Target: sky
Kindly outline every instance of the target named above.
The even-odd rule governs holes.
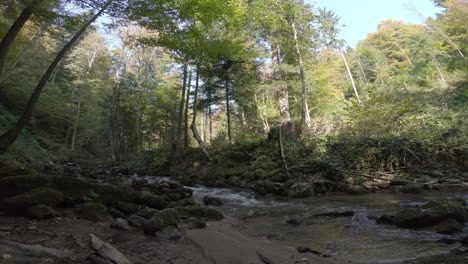
[[[423,23],[422,19],[410,9],[415,9],[426,17],[435,17],[435,14],[441,11],[433,4],[432,0],[305,0],[306,3],[312,4],[317,7],[324,7],[328,10],[334,11],[340,18],[340,24],[344,24],[339,35],[339,39],[344,39],[349,46],[355,47],[359,41],[365,38],[368,33],[375,32],[380,21],[387,19],[402,20],[407,23]]]

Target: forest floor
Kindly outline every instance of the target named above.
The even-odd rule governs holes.
[[[303,264],[310,263],[339,263],[334,261],[309,254],[298,253],[295,249],[270,242],[265,239],[253,238],[248,238],[239,231],[242,227],[237,220],[228,218],[220,222],[209,222],[206,228],[190,230],[184,227],[179,227],[183,234],[183,238],[178,240],[171,240],[159,239],[153,236],[145,236],[141,230],[122,231],[110,228],[110,222],[93,222],[86,220],[77,219],[70,215],[52,219],[37,221],[26,218],[7,216],[2,215],[0,219],[0,263],[10,264],[35,263],[71,263],[90,264],[95,263],[92,258],[96,253],[90,244],[90,234],[93,234],[115,247],[133,263],[160,264],[210,264],[215,263],[230,264],[299,263]],[[68,256],[64,258],[57,258],[53,255]],[[33,244],[34,250],[28,247]],[[11,244],[12,240],[16,244]]]

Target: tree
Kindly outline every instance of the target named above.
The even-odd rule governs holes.
[[[26,108],[21,116],[18,120],[15,125],[6,132],[0,136],[0,154],[5,153],[7,149],[17,138],[22,130],[27,124],[31,118],[35,107],[39,99],[41,94],[49,79],[55,69],[61,60],[86,30],[107,8],[111,4],[113,0],[109,0],[104,3],[100,10],[94,15],[91,18],[71,39],[61,50],[57,55],[46,71],[37,85],[27,104]]]

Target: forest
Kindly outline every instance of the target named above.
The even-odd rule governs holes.
[[[142,198],[134,203],[164,211],[183,206],[200,188],[231,188],[251,191],[257,197],[307,198],[342,193],[349,195],[395,192],[407,194],[432,191],[451,192],[450,198],[466,195],[468,187],[468,2],[464,0],[432,0],[441,12],[434,17],[425,17],[415,8],[410,11],[422,21],[418,25],[396,20],[384,20],[354,48],[338,37],[345,27],[333,10],[297,0],[2,0],[0,7],[0,212],[24,215],[30,203],[24,208],[8,200],[10,196],[32,191],[46,183],[67,195],[81,188],[84,201],[60,202],[44,205],[93,203],[85,212],[96,210],[96,202],[130,214],[136,211],[121,204],[117,205],[107,189],[84,183],[81,179],[115,184],[130,177],[169,176],[176,178],[179,185],[142,186],[132,182],[135,192],[149,188],[155,198],[148,203]],[[450,214],[429,223],[381,215],[377,222],[408,228],[429,226],[441,234],[461,232],[468,215],[451,214],[461,208],[457,202],[444,200],[442,205],[450,207]],[[71,176],[70,183],[60,179],[38,181],[43,174]],[[192,216],[210,218],[212,212],[183,209]],[[219,202],[216,197],[204,196],[199,202],[213,207]],[[453,263],[464,263],[468,252],[453,254]],[[322,258],[327,254],[322,250],[297,248]],[[301,226],[304,219],[288,216],[286,222]],[[7,178],[34,174],[34,180],[16,180]],[[262,263],[277,263],[256,251]],[[152,263],[189,263],[187,259],[176,262],[162,259]],[[340,218],[345,212],[317,212]],[[122,204],[135,201],[121,198],[125,191],[116,191]],[[270,221],[256,210],[256,221]],[[132,263],[108,258],[109,263]],[[92,244],[106,243],[95,237]],[[46,192],[47,200],[55,195]],[[186,186],[193,188],[187,196]],[[180,191],[167,193],[167,188]],[[268,255],[277,250],[270,248]]]

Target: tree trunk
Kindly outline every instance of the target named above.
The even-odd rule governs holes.
[[[8,31],[2,39],[0,43],[0,75],[2,74],[6,59],[8,52],[16,37],[27,21],[31,16],[38,5],[40,5],[43,0],[33,0],[32,3],[25,8],[20,15],[12,25]]]
[[[193,117],[191,125],[191,129],[195,138],[199,144],[202,151],[204,153],[208,160],[211,160],[210,156],[202,139],[196,127],[197,109],[198,98],[199,78],[199,65],[197,65],[196,80],[194,95],[193,112]]]
[[[348,75],[350,78],[355,95],[359,104],[361,104],[361,101],[355,84],[354,79],[352,75],[351,71],[349,67],[346,59],[344,55],[344,54],[341,49],[338,49],[344,63],[347,71]]]
[[[287,85],[283,83],[279,85],[278,94],[279,100],[278,98],[278,102],[281,118],[282,116],[282,122],[289,122],[291,119],[289,104],[289,98],[288,87]],[[274,69],[273,76],[277,81],[284,81],[282,72],[281,71],[280,66],[281,62],[280,57],[280,48],[279,44],[277,44],[275,49],[273,55],[272,61]]]
[[[289,22],[291,27],[293,31],[293,35],[295,44],[295,51],[299,62],[300,70],[300,77],[302,85],[302,124],[306,126],[306,127],[310,127],[311,125],[309,110],[307,105],[305,76],[304,65],[302,57],[299,46],[298,37],[294,18],[292,18]]]
[[[366,74],[362,65],[361,60],[358,54],[357,57],[358,55],[357,60],[358,64],[361,72],[363,76],[364,80],[366,84],[366,86],[369,86],[369,82]]]
[[[228,72],[226,69],[225,78],[225,91],[226,109],[227,120],[228,136],[228,143],[231,144],[232,140],[231,126],[230,117],[230,113],[229,94],[229,79]]]
[[[18,120],[15,125],[6,132],[0,136],[0,155],[6,152],[7,148],[13,144],[19,135],[22,130],[28,123],[31,118],[37,103],[43,90],[46,85],[49,78],[58,64],[65,55],[86,30],[105,10],[112,2],[114,0],[108,0],[104,5],[73,37],[62,49],[57,55],[44,74],[34,90],[30,98],[22,115]]]
[[[175,157],[179,157],[181,146],[182,127],[182,123],[184,111],[184,104],[186,88],[188,67],[187,63],[183,66],[183,82],[182,93],[180,102],[179,107],[178,119],[177,132],[176,149],[176,153]]]
[[[70,150],[73,152],[75,150],[76,142],[76,134],[79,122],[81,108],[81,104],[83,99],[84,93],[82,88],[80,88],[80,93],[77,104],[75,118],[72,132],[71,145]]]
[[[192,77],[192,71],[190,71],[189,74],[187,86],[186,91],[185,111],[184,116],[185,125],[184,130],[184,146],[187,147],[189,146],[189,142],[188,129],[189,129],[188,122],[188,113],[189,105],[190,93]]]

